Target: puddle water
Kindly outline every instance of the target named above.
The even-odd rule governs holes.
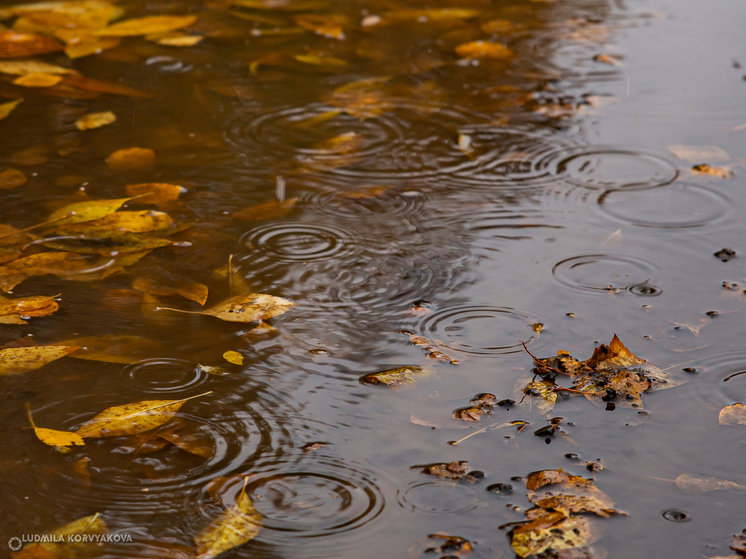
[[[474,0],[176,0],[74,1],[0,6],[0,359],[0,431],[6,439],[0,463],[0,545],[22,557],[68,557],[72,550],[25,541],[57,530],[116,535],[118,539],[76,548],[75,557],[235,558],[557,557],[570,524],[578,557],[728,557],[746,523],[743,503],[746,419],[737,403],[746,401],[744,196],[746,115],[742,26],[746,10],[740,1]],[[599,514],[547,504],[543,491],[571,491],[586,483],[557,471],[548,487],[537,483],[537,471],[561,469],[591,482],[609,498]],[[97,413],[138,402],[104,427],[125,430],[84,436],[84,445],[45,444],[36,427],[83,434],[104,422]],[[604,362],[602,348],[579,370],[566,357],[535,363],[563,351],[582,361],[616,336],[649,366],[627,356]],[[520,547],[527,515],[553,514],[547,544]],[[216,552],[203,549],[226,519],[236,521],[238,537]]]

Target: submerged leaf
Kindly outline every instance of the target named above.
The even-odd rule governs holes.
[[[160,426],[170,420],[186,401],[212,393],[208,392],[180,400],[156,400],[144,401],[108,408],[80,426],[75,433],[84,438],[114,437],[124,435],[130,435],[142,433]]]
[[[145,358],[149,358],[161,348],[160,344],[142,337],[122,335],[104,335],[99,337],[78,337],[58,343],[63,346],[76,346],[80,351],[76,353],[75,357],[80,359],[124,364],[135,363]]]
[[[436,343],[424,337],[415,335],[407,331],[403,331],[400,333],[408,335],[410,339],[410,343],[422,348],[426,351],[429,358],[439,361],[454,364],[460,363],[457,359],[450,357],[442,352],[438,349]]]
[[[0,73],[14,75],[25,75],[38,73],[49,74],[76,74],[74,70],[34,60],[15,60],[11,61],[0,61]]]
[[[299,26],[304,28],[324,37],[333,39],[344,40],[345,38],[343,27],[349,24],[349,20],[346,16],[339,14],[328,14],[324,15],[308,14],[295,16],[295,21]]]
[[[215,445],[211,438],[205,434],[197,432],[189,433],[178,433],[187,426],[182,421],[172,420],[173,421],[157,432],[157,437],[166,441],[191,454],[205,458],[211,458],[215,453]]]
[[[0,288],[7,292],[9,291],[29,277],[51,274],[66,277],[68,273],[82,272],[90,267],[90,263],[79,255],[66,252],[45,252],[16,259],[5,265],[0,267]]]
[[[13,375],[22,374],[39,368],[53,361],[70,354],[81,348],[76,346],[54,345],[36,346],[0,349],[0,376],[5,375]]]
[[[70,538],[74,536],[101,534],[108,532],[108,526],[97,512],[93,515],[78,519],[47,534],[47,538],[42,537],[42,542],[28,544],[19,551],[10,553],[13,559],[53,559],[59,557],[68,557],[75,551],[79,549],[94,548],[99,545],[93,538],[89,540]]]
[[[556,552],[582,547],[593,542],[598,536],[593,534],[587,520],[582,516],[566,518],[562,513],[546,511],[539,509],[540,513],[531,521],[511,530],[511,547],[516,554],[522,558],[532,555],[539,555],[550,549]]]
[[[116,116],[110,111],[105,112],[92,113],[78,119],[75,123],[77,129],[82,131],[85,130],[100,128],[100,127],[114,123],[116,120]]]
[[[675,481],[678,488],[684,492],[690,494],[696,494],[719,490],[746,490],[746,486],[729,481],[713,477],[701,478],[686,473],[678,476]]]
[[[14,168],[6,168],[4,171],[0,172],[0,189],[9,189],[18,187],[27,183],[27,179],[24,173]]]
[[[63,50],[63,46],[57,41],[52,38],[41,35],[29,33],[19,33],[15,31],[2,31],[0,34],[0,58],[15,58],[49,53]]]
[[[536,472],[529,475],[526,482],[529,489],[528,500],[537,506],[545,509],[559,512],[569,517],[571,514],[592,513],[605,518],[618,514],[625,514],[613,508],[614,502],[590,481],[578,476],[574,476],[560,469]],[[553,486],[550,489],[537,494],[536,490],[549,485]]]
[[[119,37],[128,36],[135,36],[169,32],[186,27],[193,24],[197,20],[197,16],[193,15],[187,15],[185,16],[148,16],[140,18],[135,18],[118,22],[105,28],[94,31],[94,35],[101,36],[115,36]]]
[[[0,323],[26,324],[22,318],[46,316],[51,315],[59,309],[59,305],[54,299],[54,297],[38,296],[28,297],[12,300],[0,296]]]
[[[106,161],[107,166],[111,169],[118,170],[137,170],[152,167],[155,162],[155,153],[152,149],[134,147],[119,150],[110,154]]]
[[[186,282],[175,284],[178,286],[169,286],[152,278],[141,277],[134,280],[132,287],[135,289],[152,295],[165,296],[179,295],[189,300],[194,301],[204,306],[208,296],[208,287],[202,284]]]
[[[729,425],[746,424],[746,406],[742,403],[737,403],[724,407],[719,414],[719,423],[725,425]]]
[[[165,183],[143,183],[145,184],[126,185],[126,193],[133,196],[139,196],[137,202],[144,204],[157,204],[178,199],[179,195],[185,191],[184,187],[177,185]]]
[[[10,102],[0,104],[0,121],[8,117],[15,107],[23,101],[23,98]]]
[[[360,382],[364,384],[377,385],[383,385],[389,388],[396,388],[404,385],[413,384],[420,378],[425,378],[431,375],[431,370],[417,366],[408,366],[367,374],[360,378]]]
[[[29,87],[33,88],[38,87],[51,87],[58,84],[62,80],[62,76],[57,74],[34,73],[20,76],[13,81],[13,84],[25,87]]]
[[[263,294],[252,293],[252,294],[236,296],[210,309],[203,311],[197,311],[196,314],[202,314],[216,317],[222,320],[232,322],[252,322],[265,320],[282,315],[297,304],[279,297]],[[178,309],[169,309],[164,307],[164,309],[178,311]]]

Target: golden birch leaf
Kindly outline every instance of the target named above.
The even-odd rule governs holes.
[[[719,414],[719,423],[725,425],[729,425],[746,424],[746,406],[742,403],[737,403],[724,407]]]
[[[82,223],[65,225],[55,228],[55,233],[64,234],[94,235],[98,232],[107,231],[117,231],[133,233],[160,231],[174,227],[173,219],[167,214],[163,212],[148,210],[140,211],[119,211],[98,219]]]
[[[243,365],[243,355],[235,351],[227,351],[223,354],[223,358],[227,361],[233,364],[239,365]]]
[[[94,129],[114,123],[117,119],[115,115],[110,111],[106,111],[108,112],[93,113],[83,116],[75,122],[76,128],[81,131],[85,130]]]
[[[0,105],[0,120],[2,120],[9,116],[11,112],[15,109],[15,107],[23,101],[23,98],[13,101],[1,104]]]
[[[57,225],[66,224],[87,222],[102,218],[117,211],[123,204],[132,199],[132,197],[127,198],[113,199],[78,202],[67,205],[55,211],[49,216],[48,221],[59,220]]]
[[[84,34],[76,33],[75,37],[72,37],[68,40],[64,50],[65,54],[71,59],[75,59],[100,53],[104,51],[120,45],[121,39],[117,37],[98,37],[88,34]]]
[[[9,291],[29,277],[51,274],[62,276],[85,270],[90,267],[90,263],[81,256],[66,252],[45,252],[16,259],[0,267],[0,288],[7,292]]]
[[[39,368],[53,361],[70,354],[78,350],[78,346],[51,345],[47,346],[37,346],[0,349],[0,376],[5,375],[13,375],[22,374]]]
[[[513,55],[512,51],[502,44],[479,40],[458,45],[455,49],[460,56],[467,58],[477,58],[500,59],[506,58]]]
[[[62,80],[62,76],[58,74],[33,73],[20,76],[13,81],[14,85],[33,88],[40,87],[51,87],[58,84]]]
[[[157,204],[178,199],[179,195],[185,191],[184,187],[177,185],[165,183],[143,183],[145,184],[126,185],[126,193],[133,196],[139,196],[137,203],[148,204]]]
[[[135,18],[119,22],[102,29],[94,31],[94,35],[101,36],[118,36],[116,37],[147,35],[151,34],[168,32],[183,28],[193,24],[197,20],[197,16],[193,15],[187,15],[185,16],[150,16],[139,18]]]
[[[83,440],[79,435],[74,433],[65,431],[61,431],[45,428],[40,428],[36,426],[33,420],[30,408],[27,403],[28,417],[38,439],[50,446],[59,446],[61,447],[86,445]]]
[[[235,505],[227,509],[206,528],[194,537],[197,548],[198,555],[196,559],[212,559],[231,549],[246,543],[255,537],[260,531],[262,526],[260,513],[255,509],[252,501],[245,491],[246,480],[244,480],[244,487],[238,497]]]
[[[23,316],[24,318],[46,316],[55,313],[60,307],[53,297],[41,296],[33,296],[20,299],[11,300],[0,296],[0,322],[8,323],[25,324],[26,322],[19,317]],[[7,322],[2,319],[12,317],[18,318],[18,321],[12,322]]]
[[[112,153],[106,160],[106,164],[110,169],[119,170],[137,170],[152,167],[155,162],[155,153],[152,149],[134,147],[119,150]]]
[[[10,61],[0,61],[0,73],[12,75],[24,75],[36,73],[55,74],[76,74],[75,70],[70,69],[34,60],[12,60]]]
[[[83,438],[90,438],[113,437],[125,435],[133,435],[145,432],[158,427],[170,420],[186,401],[206,395],[212,392],[202,394],[179,400],[156,400],[139,402],[108,408],[79,427],[76,433]]]
[[[24,185],[27,181],[25,174],[19,170],[12,168],[8,168],[1,172],[0,173],[0,189],[9,189],[18,187]]]

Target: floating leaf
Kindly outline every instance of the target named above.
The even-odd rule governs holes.
[[[51,87],[58,84],[62,79],[62,75],[56,74],[34,73],[20,76],[13,81],[13,84],[25,87],[29,87],[33,88],[38,87]]]
[[[87,222],[66,224],[55,228],[55,232],[59,234],[86,235],[95,236],[96,232],[109,231],[116,231],[136,233],[159,231],[170,229],[174,227],[173,219],[167,214],[163,212],[148,210],[141,211],[120,211]]]
[[[206,301],[208,296],[208,287],[202,284],[186,282],[176,287],[165,285],[163,282],[150,278],[141,277],[134,280],[132,287],[137,290],[154,295],[165,296],[179,295],[185,298],[196,302],[203,306]]]
[[[146,39],[157,43],[164,46],[179,47],[188,47],[193,46],[199,43],[203,40],[203,37],[198,35],[190,35],[178,33],[169,33],[167,34],[155,34],[146,36]]]
[[[118,150],[109,155],[106,161],[107,165],[110,169],[121,170],[137,170],[152,167],[155,162],[155,153],[152,149],[134,147]]]
[[[471,554],[473,547],[470,541],[462,537],[448,534],[444,532],[437,532],[426,537],[416,542],[409,550],[409,557],[413,559],[420,557],[427,558],[437,556],[435,555],[453,558],[462,558]]]
[[[222,320],[232,322],[252,322],[265,320],[282,315],[297,304],[285,299],[265,294],[252,293],[252,294],[236,296],[210,309],[203,311],[195,311],[194,314],[202,314],[216,317]],[[190,312],[167,308],[163,309],[181,312]]]
[[[528,379],[522,378],[517,381],[514,393],[516,399],[521,405],[521,406],[530,410],[534,407],[540,413],[547,413],[553,409],[557,401],[557,394],[555,390],[557,387],[553,382],[539,378],[535,379]]]
[[[511,546],[516,555],[522,558],[532,555],[540,555],[544,552],[551,549],[555,552],[582,547],[592,543],[598,536],[593,534],[586,519],[582,516],[566,518],[562,513],[539,510],[537,516],[529,522],[513,529],[510,533],[511,537]]]
[[[324,37],[333,39],[344,40],[345,36],[343,26],[349,25],[349,21],[346,16],[339,14],[328,14],[324,15],[308,14],[295,16],[295,20],[298,25],[304,28]]]
[[[243,355],[235,351],[226,351],[223,355],[224,359],[229,362],[238,365],[243,365]]]
[[[696,494],[719,490],[746,490],[746,486],[729,481],[712,477],[701,478],[685,473],[677,477],[675,481],[678,488],[689,494]]]
[[[432,464],[425,466],[414,466],[411,468],[422,468],[423,474],[436,476],[442,480],[458,481],[465,480],[472,484],[484,478],[484,473],[473,469],[469,465],[467,461],[453,461],[449,463],[442,463]]]
[[[11,112],[15,109],[15,107],[23,101],[23,99],[18,99],[11,102],[0,104],[0,120],[2,120],[9,116]]]
[[[52,38],[37,34],[21,33],[13,31],[2,31],[0,34],[0,58],[16,58],[60,51],[64,48],[60,43]]]
[[[512,51],[502,44],[479,40],[459,45],[455,49],[458,54],[463,57],[471,58],[504,59],[513,55]]]
[[[81,131],[85,130],[94,129],[114,123],[117,119],[114,113],[107,111],[106,112],[92,113],[78,119],[75,123],[76,128]]]
[[[274,200],[245,209],[234,213],[233,216],[239,219],[248,220],[254,220],[275,219],[283,216],[287,214],[293,209],[299,198],[291,198],[281,202]]]
[[[42,542],[29,544],[23,547],[19,552],[11,552],[12,559],[51,559],[70,556],[75,551],[87,548],[95,549],[98,545],[94,538],[85,539],[79,536],[100,534],[107,533],[108,527],[97,512],[96,514],[79,519],[53,531],[45,536],[41,536]]]
[[[0,73],[14,75],[25,75],[38,73],[49,74],[75,74],[74,70],[34,60],[17,60],[12,61],[0,61]]]
[[[145,35],[159,33],[163,33],[183,28],[193,24],[197,20],[197,16],[193,15],[187,15],[185,16],[150,16],[139,18],[135,18],[118,22],[105,28],[94,31],[93,35],[102,36],[115,36],[120,37]]]
[[[212,392],[202,394],[178,400],[156,400],[144,401],[108,408],[80,426],[77,430],[77,434],[84,438],[97,438],[139,434],[158,427],[170,420],[186,401],[206,395]]]
[[[746,406],[742,403],[737,403],[724,407],[719,414],[719,423],[725,425],[729,425],[746,424]]]
[[[100,53],[104,51],[120,45],[121,39],[117,37],[97,37],[87,33],[82,33],[76,32],[65,34],[60,37],[67,43],[63,52],[71,59],[75,59]],[[62,30],[58,30],[57,35],[60,36]]]
[[[31,414],[30,407],[27,406],[29,420],[38,439],[50,446],[61,447],[86,445],[83,440],[79,435],[74,433],[65,431],[61,431],[45,428],[40,428],[35,425]]]
[[[726,167],[711,166],[707,164],[700,164],[692,166],[692,173],[702,175],[712,176],[724,179],[728,179],[732,178],[734,173]]]
[[[143,183],[145,184],[126,185],[126,193],[133,196],[139,196],[138,203],[149,204],[158,204],[169,201],[176,200],[185,190],[182,186],[165,183]]]
[[[17,15],[45,32],[50,32],[62,28],[75,28],[94,29],[105,27],[108,22],[121,16],[124,10],[105,0],[71,0],[69,1],[44,1],[12,6],[9,10],[13,15]]]
[[[360,378],[360,382],[364,384],[377,385],[383,385],[389,388],[397,388],[405,385],[414,384],[418,379],[430,376],[431,370],[417,366],[406,366],[393,369],[367,374]]]
[[[45,247],[82,254],[100,254],[104,256],[117,256],[123,254],[140,252],[170,245],[171,241],[161,238],[147,235],[116,231],[99,231],[89,235],[70,236],[60,239],[54,237],[50,240],[39,240]]]
[[[526,482],[529,491],[527,499],[535,505],[544,509],[560,512],[566,516],[581,513],[592,513],[605,518],[618,514],[625,514],[613,508],[614,502],[590,481],[578,476],[571,475],[561,469],[535,472],[529,475]],[[550,489],[537,494],[536,490],[551,485]]]
[[[11,300],[0,296],[0,323],[13,324],[27,324],[23,318],[46,316],[52,314],[58,310],[59,306],[53,297],[37,296]]]
[[[247,542],[254,538],[260,532],[262,524],[261,516],[255,509],[252,501],[246,493],[246,478],[244,482],[244,486],[238,496],[235,505],[227,509],[206,528],[194,537],[198,554],[197,559],[211,559],[223,553]]]
[[[0,376],[5,375],[13,375],[22,374],[39,368],[51,362],[67,355],[71,354],[79,349],[77,346],[49,345],[47,346],[36,346],[0,349]]]
[[[122,335],[105,335],[97,337],[81,337],[59,342],[59,345],[76,346],[80,351],[74,356],[80,359],[124,364],[135,363],[145,358],[149,358],[161,348],[160,344],[142,337]]]
[[[45,252],[17,259],[5,265],[0,267],[0,288],[7,292],[9,291],[29,277],[51,274],[63,276],[69,273],[82,272],[90,267],[90,262],[76,254],[64,252]]]
[[[0,173],[0,189],[9,189],[18,187],[23,185],[28,181],[24,173],[14,168],[7,168]]]
[[[57,221],[57,225],[87,222],[102,218],[117,211],[123,204],[132,199],[132,197],[127,198],[112,199],[78,202],[67,205],[55,211],[49,216],[48,221]]]

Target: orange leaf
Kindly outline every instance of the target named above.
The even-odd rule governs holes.
[[[13,31],[5,31],[0,33],[0,58],[11,58],[29,56],[40,54],[45,54],[62,50],[63,46],[56,40],[42,35],[21,33]]]
[[[153,150],[145,148],[134,148],[121,149],[110,154],[106,161],[107,165],[110,169],[121,170],[134,170],[152,167],[155,162],[155,154]]]

